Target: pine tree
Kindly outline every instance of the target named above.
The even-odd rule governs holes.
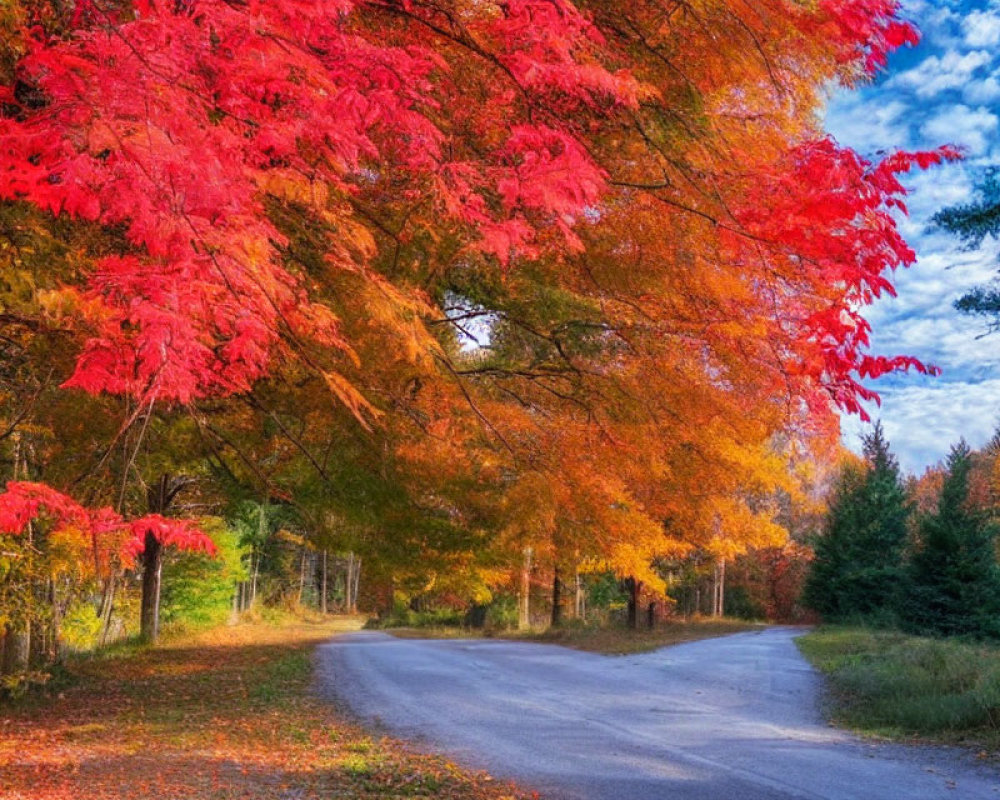
[[[994,544],[997,528],[985,512],[975,508],[968,502],[970,473],[972,462],[969,446],[963,441],[952,448],[947,464],[948,468],[936,513],[924,517],[920,522],[918,546],[909,563],[899,605],[900,620],[904,629],[915,633],[988,637],[1000,637],[1000,577]]]
[[[966,248],[972,250],[979,248],[988,237],[995,241],[1000,237],[1000,167],[995,165],[988,168],[975,189],[974,197],[970,202],[944,208],[933,217],[933,221],[942,228],[958,237]],[[985,318],[991,332],[1000,331],[1000,292],[995,285],[979,285],[957,300],[954,305],[960,311]]]
[[[830,620],[883,615],[892,608],[892,601],[903,573],[902,556],[907,531],[906,524],[910,511],[900,477],[898,463],[891,453],[881,425],[877,424],[872,432],[864,438],[865,467],[847,466],[840,476],[830,508],[826,532],[815,544],[815,559],[805,586],[804,602]]]

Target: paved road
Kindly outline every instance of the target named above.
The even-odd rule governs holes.
[[[319,649],[319,670],[322,689],[346,704],[363,720],[498,776],[512,778],[550,798],[582,800],[908,800],[1000,800],[1000,771],[977,765],[969,755],[947,750],[866,743],[823,724],[818,712],[819,679],[793,646],[794,629],[777,628],[675,646],[638,656],[607,657],[554,646],[491,640],[406,640],[375,632],[341,636]]]

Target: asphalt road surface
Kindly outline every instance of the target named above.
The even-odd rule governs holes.
[[[670,647],[636,656],[603,656],[555,646],[492,640],[408,640],[373,632],[343,635],[319,648],[320,687],[369,724],[497,776],[511,778],[545,798],[592,800],[849,800],[1000,800],[1000,770],[979,764],[970,754],[946,749],[868,743],[824,724],[818,710],[821,681],[793,646],[796,629],[775,628]]]

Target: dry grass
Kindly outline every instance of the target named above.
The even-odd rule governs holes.
[[[588,651],[616,655],[646,652],[671,645],[732,634],[750,630],[758,630],[763,626],[741,620],[721,619],[697,619],[693,620],[662,623],[652,629],[631,630],[617,627],[570,627],[553,629],[540,633],[522,636],[528,640],[562,645]]]
[[[279,626],[246,624],[173,641],[155,649],[121,651],[74,662],[68,668],[67,686],[46,697],[0,707],[0,797],[11,800],[275,800],[407,798],[446,798],[450,800],[498,800],[522,796],[515,788],[460,769],[442,758],[416,754],[389,738],[373,738],[310,694],[312,651],[315,645],[346,628],[357,628],[356,620]]]
[[[554,644],[612,655],[620,655],[651,651],[666,646],[752,630],[759,630],[763,625],[732,619],[695,619],[693,620],[662,623],[653,629],[630,630],[622,627],[594,627],[570,625],[538,632],[494,632],[455,627],[403,628],[388,629],[384,632],[403,638],[451,639],[491,637]]]

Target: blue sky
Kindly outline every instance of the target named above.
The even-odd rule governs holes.
[[[951,304],[973,286],[994,279],[998,264],[998,246],[988,242],[981,251],[965,252],[950,235],[933,229],[929,219],[942,207],[967,200],[978,172],[991,162],[1000,164],[1000,0],[903,0],[906,17],[916,22],[924,37],[918,47],[895,54],[886,73],[872,85],[851,93],[837,92],[829,103],[825,126],[838,141],[869,157],[891,149],[927,149],[947,142],[963,146],[968,154],[964,163],[931,170],[908,178],[910,217],[901,221],[902,230],[918,255],[918,264],[895,275],[899,298],[882,300],[867,313],[874,326],[873,349],[877,353],[913,355],[942,369],[942,375],[931,379],[915,375],[889,376],[871,384],[882,395],[882,407],[870,407],[871,416],[880,418],[904,470],[919,473],[945,456],[951,445],[963,436],[974,448],[983,445],[1000,422],[1000,334],[984,337],[983,321],[956,313]],[[860,434],[867,428],[855,418],[843,419],[844,443],[858,451]]]

